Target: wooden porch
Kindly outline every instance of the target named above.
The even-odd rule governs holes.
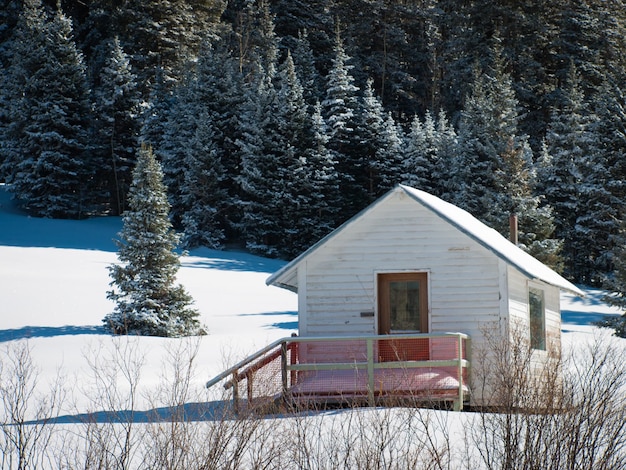
[[[331,405],[367,404],[371,406],[383,403],[410,402],[420,404],[451,404],[454,410],[461,410],[469,398],[469,336],[459,333],[367,336],[301,337],[284,338],[269,345],[217,376],[206,384],[207,388],[222,382],[225,389],[232,389],[234,411],[263,404],[278,402],[299,407],[321,407]]]

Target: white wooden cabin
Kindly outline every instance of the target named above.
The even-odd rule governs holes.
[[[560,290],[584,295],[577,287],[465,211],[423,191],[399,185],[268,278],[267,283],[298,292],[299,332],[300,337],[379,335],[414,333],[460,332],[471,337],[471,361],[477,358],[477,352],[487,347],[485,331],[495,331],[510,340],[514,326],[520,327],[534,350],[535,360],[539,362],[560,347]],[[474,391],[472,400],[481,401],[481,397]]]

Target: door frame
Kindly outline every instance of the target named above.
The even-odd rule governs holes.
[[[381,333],[381,326],[383,319],[383,303],[387,301],[389,292],[388,290],[384,291],[383,288],[384,284],[389,282],[407,280],[418,280],[421,282],[420,287],[420,312],[425,312],[420,321],[421,333],[428,333],[430,330],[430,273],[427,271],[384,271],[375,273],[376,279],[376,294],[377,298],[376,305],[376,330],[378,335],[392,333]]]

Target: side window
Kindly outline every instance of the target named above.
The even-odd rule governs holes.
[[[545,307],[544,290],[531,287],[529,289],[529,303],[530,325],[530,345],[533,349],[546,350],[545,314]]]

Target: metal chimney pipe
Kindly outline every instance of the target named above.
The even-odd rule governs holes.
[[[510,236],[510,240],[513,244],[518,245],[518,218],[516,214],[512,213],[509,218]]]

